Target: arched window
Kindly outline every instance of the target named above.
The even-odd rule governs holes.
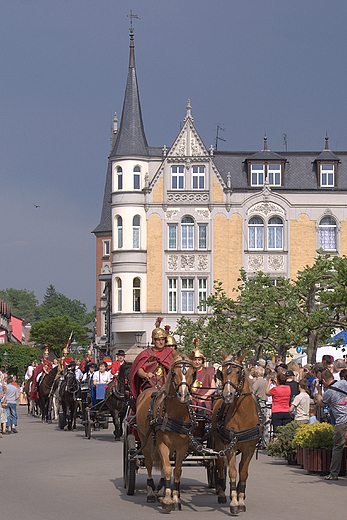
[[[121,249],[123,246],[123,232],[122,221],[122,217],[120,216],[118,216],[117,221],[117,245],[118,249]]]
[[[122,168],[119,166],[117,169],[117,182],[118,190],[122,190],[123,188],[123,175]]]
[[[122,311],[122,281],[120,278],[116,278],[116,289],[117,299],[116,303],[117,307],[117,311],[120,312]]]
[[[140,294],[141,288],[140,290],[141,284],[141,283],[140,279],[136,277],[136,278],[133,279],[133,311],[136,312],[140,312]]]
[[[181,225],[181,248],[184,249],[188,249],[193,250],[194,248],[194,220],[191,216],[186,216],[182,218]]]
[[[277,217],[272,217],[268,222],[268,249],[283,249],[283,222],[281,218]]]
[[[319,224],[319,248],[328,251],[337,251],[337,229],[336,222],[334,218],[330,216],[327,216],[322,218]]]
[[[249,249],[253,249],[262,250],[264,247],[264,224],[263,220],[259,217],[253,217],[249,220],[248,227],[248,245]]]
[[[139,249],[140,247],[140,217],[137,215],[133,217],[133,248],[135,249]]]
[[[140,166],[135,166],[133,170],[134,175],[133,176],[134,190],[140,190],[141,184]]]

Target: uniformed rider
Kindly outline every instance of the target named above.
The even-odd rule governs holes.
[[[43,357],[41,360],[39,365],[34,369],[32,377],[32,383],[30,395],[30,400],[38,399],[38,387],[43,376],[49,373],[52,368],[52,362],[48,359],[49,355],[49,350],[47,346],[43,353]]]
[[[197,369],[196,378],[193,384],[191,392],[192,398],[192,404],[199,407],[196,413],[202,413],[203,411],[200,407],[210,410],[212,409],[212,395],[217,391],[217,386],[214,377],[214,367],[204,367],[205,357],[202,351],[197,346],[197,340],[194,340],[196,347],[194,351],[194,363]]]

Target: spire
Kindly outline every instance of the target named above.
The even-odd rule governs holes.
[[[327,130],[326,130],[325,145],[325,150],[329,150],[329,139]]]
[[[263,150],[266,151],[267,151],[268,147],[267,149],[267,137],[265,132],[264,139],[264,146]]]
[[[135,65],[134,42],[134,34],[131,22],[130,33],[130,49],[128,74],[120,126],[111,156],[147,156],[147,144],[142,117]],[[136,16],[131,14],[131,20]]]

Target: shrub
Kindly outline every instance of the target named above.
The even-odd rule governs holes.
[[[293,441],[293,445],[305,448],[310,448],[333,449],[333,441],[334,427],[330,424],[317,422],[313,424],[305,424],[296,432]]]
[[[277,440],[272,442],[268,443],[267,450],[271,456],[279,458],[283,458],[287,460],[294,460],[297,452],[297,447],[293,444],[293,440],[296,433],[298,429],[302,426],[299,422],[295,421],[291,421],[291,422],[283,426],[278,427],[277,432]]]

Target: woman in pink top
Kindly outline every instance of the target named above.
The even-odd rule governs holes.
[[[290,399],[291,395],[291,390],[289,385],[286,385],[286,376],[283,374],[277,374],[277,385],[270,389],[270,385],[276,382],[273,380],[269,380],[266,391],[266,395],[272,397],[272,422],[274,434],[276,434],[278,426],[281,426],[291,422],[292,418],[289,412]]]

